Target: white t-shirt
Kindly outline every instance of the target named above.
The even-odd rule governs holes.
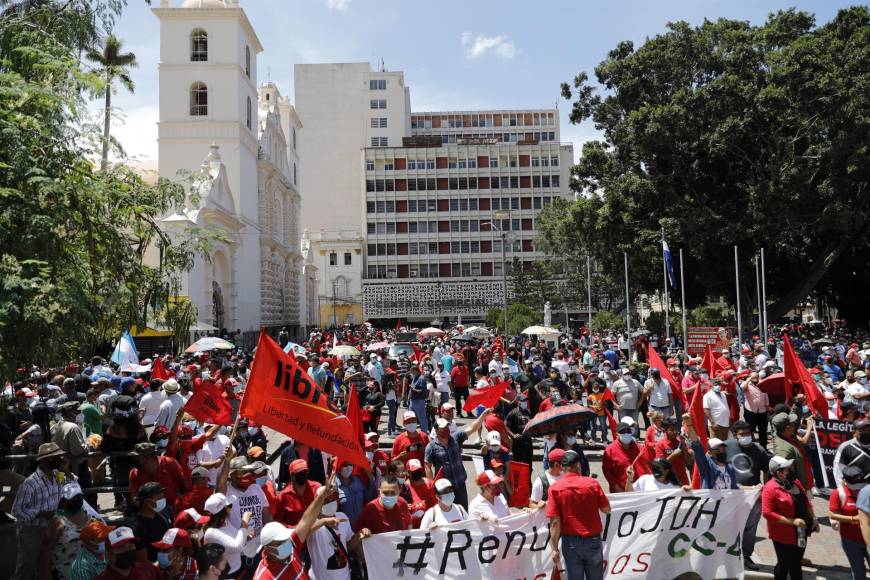
[[[536,477],[533,482],[530,497],[532,501],[538,502],[542,501],[543,495],[543,485],[539,477]],[[563,475],[556,476],[552,475],[547,469],[544,473],[548,481],[548,485],[551,486],[557,481],[561,480]]]
[[[218,434],[213,440],[205,441],[201,449],[196,452],[196,459],[198,464],[215,461],[223,455],[226,449],[230,444],[229,438],[225,435]],[[216,478],[220,467],[209,468],[209,473],[210,483],[214,486],[216,483]]]
[[[479,495],[470,501],[468,513],[470,518],[476,519],[480,519],[481,515],[487,515],[489,520],[510,516],[510,510],[503,496],[501,495],[494,497],[494,502],[490,503],[484,496]]]
[[[165,396],[165,399],[161,402],[155,422],[155,426],[165,426],[168,430],[173,426],[177,412],[184,406],[185,401],[181,395],[177,393]]]
[[[845,392],[844,402],[853,402],[859,411],[863,412],[866,400],[853,399],[855,395],[862,395],[868,392],[867,388],[859,382],[857,381],[848,385]]]
[[[442,372],[435,371],[432,375],[436,383],[436,388],[439,393],[444,392],[450,393],[450,374],[446,371],[440,371]]]
[[[429,528],[430,524],[434,522],[439,526],[441,526],[466,520],[468,518],[468,514],[462,506],[454,503],[449,511],[444,512],[439,503],[428,509],[423,516],[419,528],[424,530]]]
[[[557,360],[552,361],[551,366],[558,371],[562,380],[566,380],[568,372],[570,369],[569,363],[563,360]]]
[[[669,407],[671,391],[669,383],[665,379],[660,379],[657,384],[654,379],[650,378],[645,382],[645,389],[652,388],[649,392],[649,400],[651,405],[657,407]]]
[[[236,572],[241,566],[241,555],[245,547],[246,543],[247,530],[243,528],[238,528],[227,522],[220,528],[207,528],[204,534],[204,543],[215,543],[224,546],[230,572]]]
[[[152,425],[155,423],[161,404],[166,400],[164,391],[159,390],[146,393],[140,401],[139,406],[140,411],[144,411],[144,414],[142,418],[142,424],[146,426]]]
[[[314,531],[307,539],[307,548],[310,555],[312,564],[308,574],[311,580],[350,580],[350,570],[346,556],[350,551],[348,544],[354,533],[350,525],[347,521],[347,515],[341,512],[336,512],[335,517],[344,520],[332,531],[338,536],[344,547],[344,552],[334,545],[336,541],[328,529],[324,526]],[[344,564],[339,568],[334,567]]]
[[[703,396],[703,409],[709,410],[714,424],[720,427],[728,427],[730,423],[730,411],[725,394],[721,393],[717,394],[712,389]]]
[[[262,512],[269,509],[268,501],[261,487],[256,484],[251,485],[244,491],[237,489],[230,482],[227,487],[227,496],[235,496],[229,520],[230,526],[241,527],[241,517],[244,512],[252,512],[253,516],[249,523],[249,531],[254,532],[254,539],[245,546],[244,554],[248,557],[254,557],[259,546],[259,534],[264,524]]]
[[[495,371],[496,376],[500,378],[504,378],[504,374],[502,366],[502,361],[498,361],[494,359],[489,362],[488,367],[489,372]]]
[[[663,483],[659,481],[651,474],[644,474],[639,477],[632,485],[634,491],[644,492],[647,491],[655,491],[663,489],[673,489],[677,487],[671,483]]]

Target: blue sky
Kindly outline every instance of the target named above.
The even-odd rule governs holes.
[[[414,110],[544,108],[558,104],[561,114],[562,140],[575,142],[575,157],[584,141],[597,137],[592,125],[571,126],[566,119],[570,103],[559,99],[559,85],[582,70],[591,71],[621,40],[633,40],[636,46],[665,30],[666,22],[682,19],[694,24],[723,17],[762,23],[770,12],[794,6],[816,14],[817,22],[827,22],[839,9],[855,2],[826,1],[674,0],[565,0],[559,1],[477,0],[425,2],[414,0],[240,0],[265,49],[259,56],[259,83],[270,77],[292,99],[293,65],[297,63],[370,61],[374,67],[382,57],[387,69],[404,71]],[[140,66],[132,72],[137,91],[132,95],[121,92],[114,100],[124,117],[113,130],[131,156],[142,159],[156,158],[157,76],[159,30],[157,21],[143,0],[128,0],[129,4],[116,25],[116,33],[137,56]]]

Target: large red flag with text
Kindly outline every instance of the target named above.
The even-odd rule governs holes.
[[[463,411],[470,412],[478,406],[481,405],[487,408],[494,407],[502,396],[509,384],[508,380],[490,386],[478,388],[471,391],[463,407]]]
[[[196,388],[194,393],[184,406],[185,412],[201,422],[219,425],[229,425],[233,423],[231,406],[219,388],[211,381],[201,381]]]
[[[369,465],[357,435],[350,421],[328,398],[313,379],[262,330],[243,399],[240,406],[239,414],[278,431],[304,444],[333,455],[346,462],[368,469]]]
[[[509,498],[509,507],[527,507],[529,504],[531,488],[530,486],[531,476],[529,464],[517,461],[510,461],[508,464],[508,476],[511,487],[511,492]]]
[[[797,356],[790,342],[788,335],[783,336],[784,371],[785,377],[784,386],[786,390],[786,402],[790,401],[793,396],[791,392],[792,385],[799,384],[805,395],[810,406],[826,420],[828,416],[828,406],[824,397],[806,367]]]

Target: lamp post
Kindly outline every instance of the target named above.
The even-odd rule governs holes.
[[[508,340],[508,298],[506,272],[506,238],[507,232],[495,222],[484,222],[500,233],[502,241],[501,248],[502,252],[502,278],[503,296],[504,318],[504,338],[506,347]],[[509,215],[509,211],[499,210],[494,213],[494,218],[498,220],[508,219]]]

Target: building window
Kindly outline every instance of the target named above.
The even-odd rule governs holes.
[[[371,147],[388,147],[388,137],[371,137]]]
[[[386,79],[371,79],[369,83],[369,90],[386,90]]]
[[[251,98],[247,96],[246,101],[246,125],[249,130],[252,130],[252,105]]]
[[[366,170],[368,171],[372,171],[376,168],[375,167],[374,161],[371,161],[367,160],[366,163]]]
[[[353,264],[352,263],[352,253],[348,252],[344,252],[344,265],[348,266]]]
[[[387,128],[387,118],[380,117],[378,118],[370,118],[370,128]]]
[[[385,162],[384,167],[384,171],[393,171],[394,169],[394,163]]]
[[[329,255],[329,265],[332,266],[336,266],[337,264],[337,253],[333,252],[332,251]]]
[[[248,78],[250,78],[251,56],[250,47],[246,45],[245,50],[245,73]]]
[[[498,158],[492,157],[489,161],[489,165],[491,168],[495,168],[499,167],[499,162]]]
[[[206,116],[208,113],[208,90],[206,84],[202,82],[195,82],[191,85],[190,92],[190,116]]]
[[[386,99],[371,99],[370,102],[370,109],[386,109],[387,107],[386,103]]]
[[[292,130],[292,136],[293,148],[295,149],[297,148],[296,131],[295,126]]]
[[[205,30],[198,28],[191,31],[191,54],[190,61],[203,62],[208,60],[208,35]]]

